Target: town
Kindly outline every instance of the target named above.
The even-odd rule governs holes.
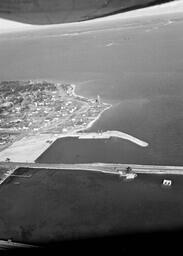
[[[92,122],[94,122],[103,111],[111,105],[104,103],[102,103],[99,95],[94,99],[89,99],[75,94],[75,85],[55,83],[46,81],[34,81],[30,80],[28,81],[4,81],[0,82],[0,150],[2,150],[23,137],[28,135],[32,135],[42,133],[67,133],[75,131],[80,131],[88,128]]]

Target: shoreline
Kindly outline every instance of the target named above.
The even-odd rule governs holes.
[[[6,162],[7,158],[8,159],[13,162],[23,162],[34,163],[36,159],[50,147],[57,139],[67,137],[77,137],[80,139],[99,139],[104,138],[102,139],[113,137],[117,137],[122,139],[127,140],[142,147],[146,147],[150,144],[126,133],[118,131],[92,132],[87,132],[101,116],[104,112],[112,107],[112,104],[105,103],[101,103],[103,110],[99,114],[85,125],[75,128],[74,126],[69,130],[65,132],[54,132],[53,128],[53,132],[33,133],[28,134],[19,140],[16,141],[11,145],[0,152],[0,161]],[[77,99],[84,99],[88,105],[88,110],[90,107],[90,103],[94,98],[89,98],[79,95],[75,93],[76,89],[76,84],[69,84],[71,88],[70,96]],[[58,87],[62,85],[61,83],[57,83]]]
[[[112,104],[104,103],[101,104],[106,105],[105,109],[104,109],[100,112],[101,113],[97,115],[96,118],[95,118],[86,125],[86,127],[76,128],[78,129],[71,129],[74,130],[74,133],[77,133],[81,131],[85,131],[91,128],[96,121],[99,120],[99,119],[104,112],[112,107]],[[92,99],[84,97],[84,96],[76,94],[75,92],[76,90],[76,85],[74,84],[70,84],[70,85],[72,88],[72,96],[78,98],[76,97],[89,100],[93,100]],[[69,130],[68,133],[71,133]]]
[[[68,136],[69,136],[71,134],[79,134],[77,133],[86,131],[91,128],[96,121],[99,120],[99,119],[104,112],[108,109],[112,107],[112,105],[108,106],[110,107],[104,109],[94,120],[90,121],[86,127],[83,127],[75,129],[74,128],[67,132],[63,133],[60,133]],[[69,135],[67,135],[68,133]]]
[[[106,111],[112,107],[112,106],[110,103],[109,106],[104,109],[97,117],[88,124],[86,128],[80,129],[82,131],[86,131],[92,127],[96,121],[100,119],[101,115]]]
[[[101,133],[104,135],[108,135],[121,138],[132,142],[142,147],[146,147],[149,145],[148,143],[133,136],[129,134],[119,131],[106,131]],[[92,127],[96,121],[100,119],[102,114],[107,110],[111,108],[113,104],[103,103],[104,105],[108,105],[107,106],[95,119],[88,123],[88,124],[85,129],[84,127],[80,129],[75,129],[73,134],[79,134],[80,132],[84,134],[96,134],[98,133],[92,132],[85,133],[84,131],[86,131]],[[75,84],[71,84],[72,90],[72,95],[75,97],[83,98],[84,99],[89,99],[90,101],[90,98],[87,98],[83,96],[79,95],[75,93],[76,89],[76,85]],[[71,135],[71,133],[69,132],[67,133]]]

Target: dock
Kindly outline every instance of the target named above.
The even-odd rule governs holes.
[[[108,164],[102,163],[80,164],[46,164],[19,162],[11,162],[7,163],[3,162],[0,162],[0,167],[3,168],[3,166],[10,169],[12,171],[7,174],[6,179],[9,176],[13,175],[14,171],[19,168],[30,168],[50,170],[52,169],[67,170],[75,170],[77,175],[77,170],[81,170],[97,172],[102,172],[100,173],[119,175],[119,170],[125,171],[129,166],[132,170],[133,173],[140,174],[149,174],[166,175],[164,174],[171,175],[183,175],[183,167],[181,166],[166,166],[146,165],[124,164],[112,164],[106,163]]]

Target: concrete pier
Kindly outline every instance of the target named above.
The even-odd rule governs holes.
[[[7,163],[3,162],[0,162],[0,167],[4,167],[9,168],[13,170],[20,167],[29,168],[34,168],[49,169],[72,170],[76,171],[78,170],[82,170],[98,172],[109,174],[119,175],[118,169],[126,171],[125,170],[130,166],[133,172],[138,174],[153,174],[162,175],[166,174],[179,175],[183,175],[183,167],[181,166],[166,166],[146,165],[124,164],[107,164],[103,163],[83,164],[40,164],[36,163],[16,162],[11,162]]]
[[[120,138],[123,139],[128,140],[142,147],[147,147],[148,145],[148,143],[141,140],[135,137],[123,132],[117,131],[105,131],[107,132],[95,133],[79,133],[70,136],[78,136],[80,140],[81,139],[108,139],[112,137]]]

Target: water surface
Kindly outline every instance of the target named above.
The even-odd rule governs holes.
[[[76,92],[87,97],[95,97],[99,94],[103,101],[113,104],[112,108],[102,114],[100,118],[89,131],[108,130],[119,130],[150,143],[146,151],[130,151],[127,144],[124,162],[130,161],[137,164],[182,165],[183,161],[182,153],[183,149],[183,88],[182,84],[183,78],[182,21],[172,17],[176,21],[168,25],[169,17],[165,15],[162,22],[149,19],[147,23],[138,21],[137,25],[128,26],[123,28],[123,20],[109,23],[93,26],[88,32],[81,29],[78,33],[63,35],[66,31],[58,28],[36,32],[20,34],[15,36],[3,37],[0,41],[0,80],[33,79],[47,79],[77,84]]]

